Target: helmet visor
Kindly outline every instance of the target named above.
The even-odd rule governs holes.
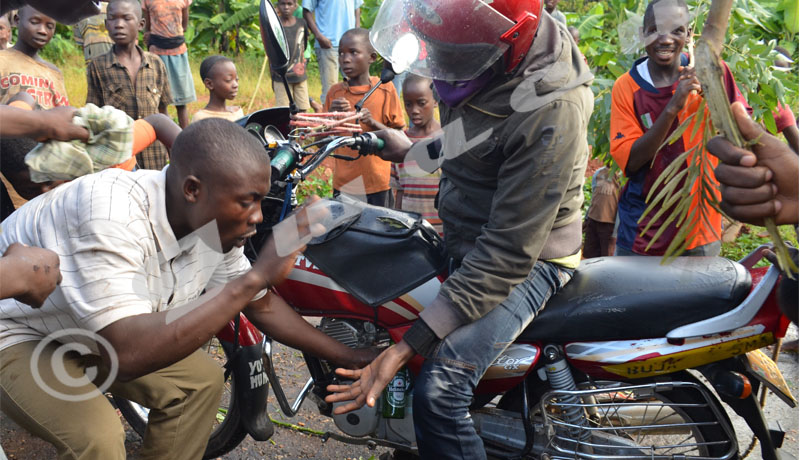
[[[405,71],[437,80],[452,81],[472,80],[485,71],[507,51],[509,45],[501,41],[500,37],[513,26],[514,22],[499,13],[482,0],[386,0],[382,4],[370,33],[370,39],[377,52],[392,64],[397,72]]]

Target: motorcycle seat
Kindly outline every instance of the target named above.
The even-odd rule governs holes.
[[[584,260],[575,272],[572,280],[548,302],[534,321],[524,330],[518,339],[556,342],[573,341],[601,341],[665,337],[668,332],[677,327],[714,317],[732,309],[745,299],[750,291],[752,280],[749,273],[742,265],[727,259],[716,257],[679,257],[668,265],[661,265],[661,257],[607,257]]]

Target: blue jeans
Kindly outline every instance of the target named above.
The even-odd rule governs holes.
[[[336,46],[326,49],[316,47],[315,51],[319,68],[322,90],[320,98],[320,103],[325,106],[327,93],[330,87],[335,84],[340,80],[340,75],[338,61],[338,47]]]
[[[431,358],[426,360],[414,385],[413,413],[417,443],[421,458],[454,459],[486,459],[482,441],[475,431],[468,409],[476,386],[488,367],[529,324],[551,296],[559,290],[571,279],[573,271],[548,262],[537,261],[525,281],[515,287],[508,298],[483,317],[452,332],[437,346]]]

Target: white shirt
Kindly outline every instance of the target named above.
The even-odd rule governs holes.
[[[3,221],[0,234],[0,254],[15,242],[51,249],[59,255],[63,281],[38,310],[11,299],[0,300],[0,350],[23,341],[39,340],[51,333],[68,328],[79,328],[93,333],[127,316],[161,311],[187,304],[198,297],[203,290],[220,286],[248,271],[251,266],[240,247],[223,254],[219,249],[219,241],[214,222],[178,241],[167,220],[165,190],[166,167],[163,171],[141,170],[133,173],[118,169],[110,169],[76,179],[32,200]],[[83,336],[61,337],[60,342],[81,342],[97,353],[97,344]],[[258,294],[254,299],[262,298],[266,290]]]
[[[654,85],[649,69],[648,65],[649,57],[640,63],[637,67],[637,71],[642,78],[643,79],[652,86],[654,87]]]

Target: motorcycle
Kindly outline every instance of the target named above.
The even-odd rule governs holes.
[[[505,458],[660,459],[738,459],[738,439],[722,403],[742,417],[760,442],[762,459],[777,459],[784,432],[767,424],[756,396],[762,384],[793,408],[796,404],[776,364],[759,350],[785,336],[789,322],[777,306],[776,290],[781,274],[775,266],[755,267],[768,247],[761,247],[737,263],[723,258],[680,258],[663,267],[657,258],[612,257],[584,260],[566,287],[552,298],[532,324],[493,362],[474,391],[471,417],[489,455]],[[351,347],[385,346],[400,341],[422,309],[434,299],[450,268],[439,234],[418,215],[341,199],[328,200],[329,210],[350,216],[342,225],[311,241],[285,282],[273,290],[302,315],[321,318],[319,330]],[[208,350],[226,364],[226,391],[205,457],[214,458],[234,448],[248,434],[258,441],[268,440],[274,430],[265,406],[270,386],[283,414],[294,417],[306,397],[315,401],[321,414],[332,418],[339,432],[327,432],[324,437],[359,445],[392,447],[398,452],[416,453],[412,408],[414,376],[420,371],[422,357],[412,359],[373,408],[365,406],[347,414],[333,415],[336,405],[324,402],[328,385],[339,382],[329,362],[304,354],[310,377],[293,403],[285,395],[272,359],[272,342],[241,315],[220,332]],[[289,108],[273,108],[253,113],[238,122],[260,140],[271,156],[272,190],[262,205],[264,220],[249,243],[248,254],[253,258],[271,231],[296,205],[295,188],[339,148],[351,147],[366,155],[382,146],[374,134],[334,137],[302,147],[292,134]],[[262,38],[274,69],[284,73],[290,59],[278,18],[268,1],[261,0]],[[146,409],[115,397],[122,414],[141,435],[146,425]]]

